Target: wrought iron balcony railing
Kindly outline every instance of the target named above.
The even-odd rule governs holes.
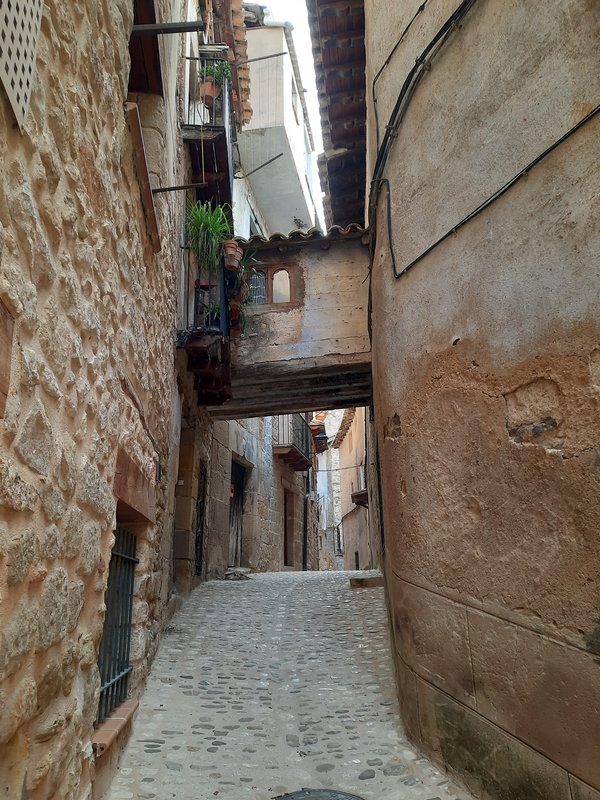
[[[211,128],[225,128],[229,126],[230,118],[231,83],[227,74],[229,70],[228,62],[225,57],[185,57],[187,70],[189,91],[183,124],[189,126]]]
[[[280,415],[273,418],[273,441],[274,453],[279,456],[295,471],[303,471],[308,469],[312,466],[311,451],[311,437],[310,428],[303,414],[296,413]]]
[[[183,247],[184,275],[184,283],[182,297],[184,304],[180,314],[181,333],[198,332],[219,334],[225,337],[229,336],[229,308],[227,300],[227,287],[228,271],[224,269],[222,262],[212,269],[207,271],[199,266],[197,259],[189,247]]]

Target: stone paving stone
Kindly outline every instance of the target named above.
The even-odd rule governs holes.
[[[265,800],[306,788],[338,789],[368,800],[471,800],[407,742],[400,722],[390,651],[387,616],[382,588],[349,589],[349,572],[299,573],[254,574],[249,581],[205,583],[193,591],[166,631],[157,654],[109,800],[133,797],[145,800]]]

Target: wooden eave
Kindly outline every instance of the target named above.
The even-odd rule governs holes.
[[[129,43],[129,49],[131,60],[129,83],[129,92],[137,92],[164,95],[158,38],[155,33],[141,36],[131,36]],[[134,0],[134,25],[157,23],[154,0]]]
[[[311,468],[313,461],[293,445],[277,445],[273,447],[273,454],[284,461],[293,471],[305,471]]]

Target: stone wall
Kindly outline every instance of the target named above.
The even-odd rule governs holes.
[[[131,526],[138,540],[131,658],[134,665],[130,688],[136,695],[156,649],[170,591],[170,539],[175,474],[171,451],[179,406],[173,366],[174,275],[177,253],[175,201],[165,197],[156,208],[163,252],[156,256],[148,236],[135,167],[132,139],[125,114],[132,5],[116,1],[103,4],[46,3],[44,9],[30,112],[21,136],[4,94],[0,92],[0,287],[3,357],[10,346],[10,381],[0,386],[3,413],[0,427],[0,793],[7,797],[89,798],[94,766],[91,742],[98,701],[99,680],[96,659],[103,624],[104,598],[115,520]],[[169,123],[159,97],[142,120],[164,134]],[[164,178],[174,172],[174,154],[153,166]]]
[[[599,117],[594,117],[534,167],[503,196],[439,245],[399,280],[394,279],[387,233],[385,187],[378,207],[377,236],[372,275],[375,407],[382,468],[387,578],[393,612],[401,705],[410,735],[485,798],[600,798],[600,677],[598,635],[599,544],[598,393],[600,228],[597,214]],[[436,56],[412,97],[397,134],[385,172],[390,183],[393,244],[398,271],[404,267],[590,112],[600,99],[597,43],[600,32],[600,10],[594,0],[550,0],[532,13],[520,3],[485,0],[475,3]],[[381,137],[406,74],[457,3],[448,0],[424,5],[376,86]],[[366,1],[368,98],[371,80],[421,4]],[[375,156],[375,119],[369,108],[371,166]]]

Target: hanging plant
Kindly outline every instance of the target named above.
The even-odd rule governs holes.
[[[209,201],[203,202],[199,201],[195,202],[190,201],[187,206],[185,221],[186,236],[188,245],[197,257],[199,265],[207,270],[209,274],[214,271],[222,255],[224,243],[231,234],[231,227],[223,206],[212,207]]]

